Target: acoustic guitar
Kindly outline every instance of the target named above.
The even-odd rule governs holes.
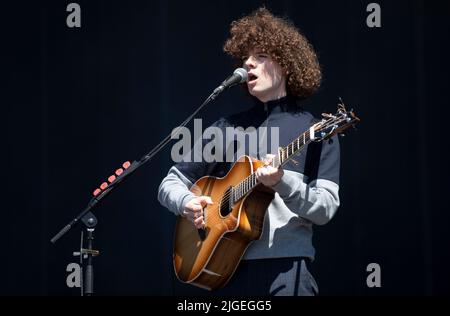
[[[196,181],[190,190],[196,195],[210,196],[214,204],[208,205],[203,210],[205,225],[203,229],[198,229],[187,219],[181,216],[177,218],[174,240],[173,261],[175,273],[179,280],[205,289],[211,290],[223,287],[231,278],[247,248],[252,241],[260,238],[266,211],[274,196],[273,190],[257,182],[255,172],[259,167],[264,166],[265,162],[243,155],[232,167],[225,177],[220,178],[209,176],[203,177]],[[279,148],[277,154],[272,161],[272,165],[277,168],[283,166],[291,158],[302,150],[311,142],[320,142],[342,132],[359,121],[352,111],[347,111],[342,103],[338,105],[337,114],[322,114],[322,120],[312,126],[287,146]]]

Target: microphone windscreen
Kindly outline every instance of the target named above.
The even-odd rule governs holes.
[[[240,75],[241,79],[239,83],[242,83],[247,81],[248,79],[248,75],[247,71],[243,68],[237,68],[234,72],[234,74]]]

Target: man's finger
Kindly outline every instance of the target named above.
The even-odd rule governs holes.
[[[200,202],[202,205],[213,204],[213,203],[212,199],[208,196],[201,196],[200,198]]]
[[[194,223],[195,219],[191,213],[189,213],[185,215],[186,219],[187,219],[191,222]]]
[[[198,229],[203,229],[205,227],[205,223],[203,222],[194,226]]]
[[[203,210],[203,209],[202,205],[198,204],[195,204],[191,206],[190,209],[193,212],[198,212]]]
[[[203,211],[198,211],[200,212],[195,212],[194,214],[194,218],[198,218],[202,216],[203,216]]]
[[[203,224],[203,220],[204,220],[203,216],[202,216],[198,217],[198,218],[194,220],[194,224],[197,226],[197,225],[201,225]]]
[[[265,168],[260,168],[260,176],[263,176],[267,175],[267,169]]]
[[[264,158],[264,160],[263,160],[265,165],[268,166],[266,165],[271,165],[275,156],[276,155],[271,154],[267,154]]]
[[[256,172],[257,179],[258,178],[260,178],[263,174],[263,168],[258,168]]]

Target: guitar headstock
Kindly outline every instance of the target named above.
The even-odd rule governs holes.
[[[345,106],[341,99],[339,104],[338,102],[338,108],[336,113],[334,114],[323,113],[322,116],[323,117],[321,121],[314,125],[315,141],[321,141],[329,138],[337,134],[343,134],[344,131],[350,127],[354,127],[360,120],[354,113],[353,110],[348,111]]]

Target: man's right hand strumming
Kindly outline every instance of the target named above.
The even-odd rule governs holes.
[[[187,203],[183,211],[183,215],[190,221],[194,224],[197,229],[204,228],[205,223],[203,209],[208,205],[214,204],[209,196],[200,196],[194,198]]]

